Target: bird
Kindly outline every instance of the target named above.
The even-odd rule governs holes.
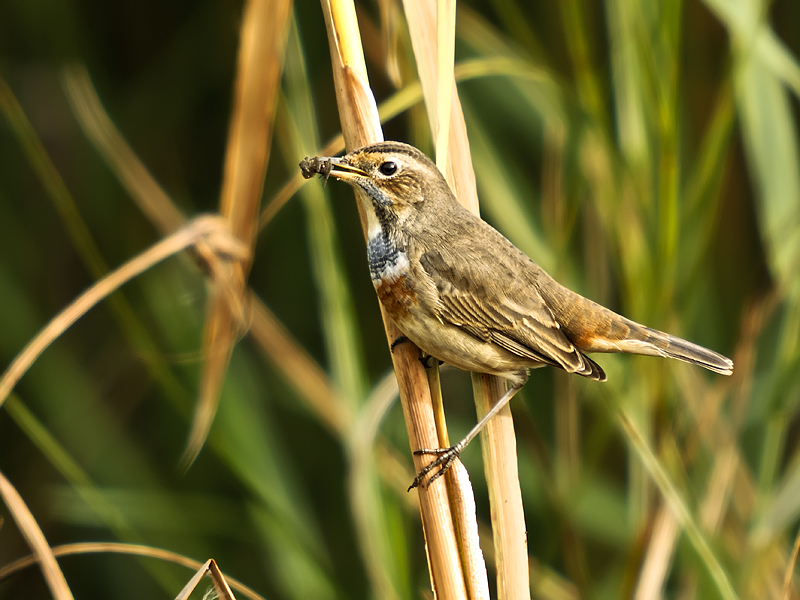
[[[299,165],[306,180],[316,175],[341,180],[364,192],[356,195],[365,206],[369,272],[380,301],[403,335],[392,343],[392,349],[407,338],[427,355],[463,370],[499,376],[507,381],[507,391],[461,441],[449,448],[419,449],[414,454],[438,456],[417,474],[409,489],[419,486],[430,473],[427,485],[443,475],[490,419],[502,409],[528,380],[528,370],[549,365],[597,381],[606,381],[606,373],[587,353],[626,353],[679,359],[723,375],[733,374],[733,360],[694,343],[636,323],[564,287],[493,227],[459,204],[438,167],[420,150],[403,142],[387,141],[364,146],[341,157],[306,157]]]

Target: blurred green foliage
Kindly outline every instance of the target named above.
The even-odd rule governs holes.
[[[457,69],[484,216],[563,283],[639,321],[691,339],[735,358],[736,374],[728,380],[683,365],[639,357],[600,356],[610,382],[601,386],[546,369],[536,371],[514,405],[535,597],[632,597],[651,554],[663,489],[653,484],[653,465],[668,478],[697,531],[741,597],[777,597],[798,526],[800,358],[800,173],[797,114],[800,91],[800,3],[756,0],[653,3],[633,0],[539,2],[477,1],[459,4]],[[83,318],[44,354],[0,411],[0,467],[26,500],[51,544],[93,540],[120,540],[162,547],[202,561],[213,556],[222,569],[270,598],[419,598],[429,586],[415,499],[403,491],[412,471],[400,414],[384,381],[390,362],[376,300],[367,276],[361,230],[350,189],[311,181],[267,224],[260,235],[250,284],[302,348],[320,364],[348,406],[348,423],[335,431],[300,398],[292,379],[245,337],[236,349],[209,444],[186,476],[177,471],[198,381],[206,289],[203,276],[188,260],[173,259],[151,270]],[[6,365],[49,318],[101,275],[159,239],[80,128],[62,88],[62,68],[85,64],[109,115],[145,165],[187,216],[217,209],[242,5],[216,2],[88,2],[7,0],[0,5],[0,75],[4,86],[0,135],[0,353]],[[296,163],[339,131],[321,8],[314,2],[296,5],[264,197],[265,205],[296,171]],[[60,560],[76,597],[173,598],[192,573],[154,560],[92,554]],[[663,583],[668,597],[705,598],[719,594],[695,537],[672,536]],[[359,6],[372,85],[379,103],[395,93],[381,40],[379,5]],[[444,371],[445,401],[454,438],[475,422],[467,376]],[[418,103],[385,125],[386,137],[433,148],[422,109]],[[30,568],[0,583],[0,598],[48,598],[39,570]],[[6,511],[0,509],[0,567],[29,551]],[[414,69],[402,22],[397,22],[400,86],[412,85]],[[478,451],[463,456],[473,478],[482,522],[489,522]],[[643,435],[643,451],[618,424],[625,414]]]

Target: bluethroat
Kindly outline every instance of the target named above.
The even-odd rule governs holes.
[[[409,489],[416,486],[437,467],[428,484],[443,474],[480,430],[526,383],[528,369],[549,365],[599,381],[606,381],[605,372],[586,353],[615,352],[675,358],[727,376],[733,373],[733,362],[720,354],[690,342],[638,324],[562,286],[495,229],[460,205],[436,165],[417,148],[398,142],[381,142],[354,151],[342,157],[305,158],[299,165],[306,179],[316,174],[338,178],[364,191],[369,271],[379,299],[404,336],[428,355],[464,370],[500,376],[508,381],[507,391],[464,439],[448,449],[418,449],[417,454],[433,454],[439,457],[420,472]]]

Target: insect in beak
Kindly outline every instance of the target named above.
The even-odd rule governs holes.
[[[350,180],[368,175],[365,172],[346,163],[342,157],[306,157],[301,161],[300,166],[303,177],[307,179],[312,177],[316,174],[323,175],[326,184],[330,176],[343,180]]]

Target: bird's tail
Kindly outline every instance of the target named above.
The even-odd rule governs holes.
[[[629,337],[617,343],[622,351],[637,354],[660,356],[676,359],[703,367],[719,374],[728,375],[733,374],[733,361],[725,356],[694,343],[642,325],[629,321],[629,325],[631,329]]]
[[[583,352],[619,352],[673,358],[703,367],[720,374],[729,375],[733,374],[733,361],[718,353],[688,341],[642,325],[628,319],[553,282],[541,292],[548,297],[548,303],[567,337]]]

